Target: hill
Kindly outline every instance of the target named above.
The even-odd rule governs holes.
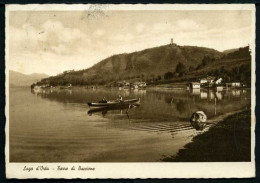
[[[66,85],[70,83],[73,85],[86,85],[101,84],[99,85],[107,84],[111,85],[116,83],[116,82],[125,80],[130,82],[137,81],[155,82],[168,80],[175,81],[193,81],[200,77],[203,77],[207,75],[214,75],[224,77],[229,81],[240,80],[246,81],[246,83],[250,83],[251,63],[251,58],[249,50],[249,47],[234,49],[231,51],[223,53],[215,50],[203,47],[170,45],[166,45],[126,54],[115,55],[101,61],[92,67],[88,69],[77,71],[66,71],[62,74],[44,79],[39,84],[47,83],[53,86],[60,85]],[[246,72],[241,71],[246,68]]]
[[[205,57],[195,70],[186,73],[186,75],[182,77],[178,78],[174,78],[171,80],[172,82],[181,81],[194,81],[198,79],[199,78],[207,76],[214,76],[223,78],[223,82],[231,82],[236,81],[241,82],[247,85],[248,87],[251,86],[251,57],[249,48],[248,46],[242,48],[234,49],[234,51],[227,54],[225,54],[219,59],[212,59]]]
[[[9,83],[10,87],[29,87],[31,84],[41,80],[41,79],[49,77],[48,75],[39,73],[35,73],[28,75],[17,72],[10,70],[9,71]]]
[[[206,72],[220,68],[223,68],[230,71],[231,70],[235,67],[238,67],[242,65],[243,64],[251,64],[251,58],[250,54],[249,47],[243,47],[245,48],[240,48],[234,49],[232,50],[237,50],[223,55],[221,58],[222,59],[214,60],[209,60],[208,62],[204,62],[204,60],[202,60],[202,63],[198,66],[201,66],[200,69],[197,69],[196,73]]]
[[[232,49],[224,50],[223,53],[227,55],[228,54],[233,52],[238,51],[239,48],[236,48]]]
[[[219,59],[223,57],[223,53],[212,49],[202,47],[190,46],[166,45],[158,47],[152,48],[132,53],[115,55],[105,59],[88,69],[78,71],[66,72],[57,76],[51,77],[42,81],[44,83],[49,83],[52,85],[64,85],[70,83],[74,85],[104,84],[116,81],[139,79],[141,80],[148,81],[154,80],[154,78],[162,78],[166,72],[171,72],[175,71],[176,67],[179,63],[183,64],[187,70],[192,70],[201,64],[204,57],[210,58]]]

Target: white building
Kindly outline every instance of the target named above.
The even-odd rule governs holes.
[[[241,85],[241,83],[239,82],[234,82],[230,85],[233,87],[240,87]]]
[[[222,78],[218,78],[215,82],[217,84],[221,84],[223,79]]]
[[[215,77],[209,76],[208,77],[200,79],[200,84],[211,83],[213,83],[215,79]]]
[[[231,87],[232,88],[241,87],[241,83],[239,82],[233,82],[231,83],[226,83],[226,87],[228,88]]]
[[[201,84],[207,83],[207,79],[206,78],[202,78],[200,81],[200,85]]]
[[[193,89],[200,89],[200,83],[196,82],[193,82],[189,84],[190,88]]]

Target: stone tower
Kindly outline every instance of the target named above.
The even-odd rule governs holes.
[[[173,42],[173,38],[171,38],[171,41],[170,45],[171,45],[175,44]]]

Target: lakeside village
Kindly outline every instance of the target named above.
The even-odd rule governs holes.
[[[207,88],[216,89],[217,91],[221,91],[224,89],[234,88],[235,89],[244,88],[248,87],[245,84],[239,81],[231,82],[227,82],[225,83],[221,77],[208,76],[199,79],[193,82],[190,82],[186,83],[186,88],[185,87],[173,88],[172,89],[189,89],[194,90],[202,88]],[[110,88],[114,87],[118,87],[120,89],[118,90],[125,89],[146,89],[147,87],[151,87],[155,85],[152,83],[148,83],[141,81],[132,83],[127,81],[123,81],[121,82],[117,82],[114,86],[108,85],[104,86],[106,87],[110,87]],[[46,89],[51,88],[68,89],[72,89],[72,84],[69,84],[65,86],[52,86],[48,84],[39,85],[34,83],[31,85],[31,89],[36,90]],[[91,86],[86,86],[83,88],[88,89],[96,89],[102,86],[93,85]]]

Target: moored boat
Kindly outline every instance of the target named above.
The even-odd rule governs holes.
[[[105,107],[95,108],[91,108],[88,112],[88,114],[96,113],[101,112],[105,113],[109,111],[121,110],[126,109],[131,109],[137,107],[141,106],[139,105],[141,104],[127,104],[129,105],[115,106]]]
[[[121,101],[109,101],[106,103],[100,103],[102,102],[96,103],[91,103],[93,102],[87,103],[88,104],[90,108],[107,108],[114,107],[127,106],[131,104],[135,105],[139,105],[140,103],[140,98],[138,99],[132,99]]]

